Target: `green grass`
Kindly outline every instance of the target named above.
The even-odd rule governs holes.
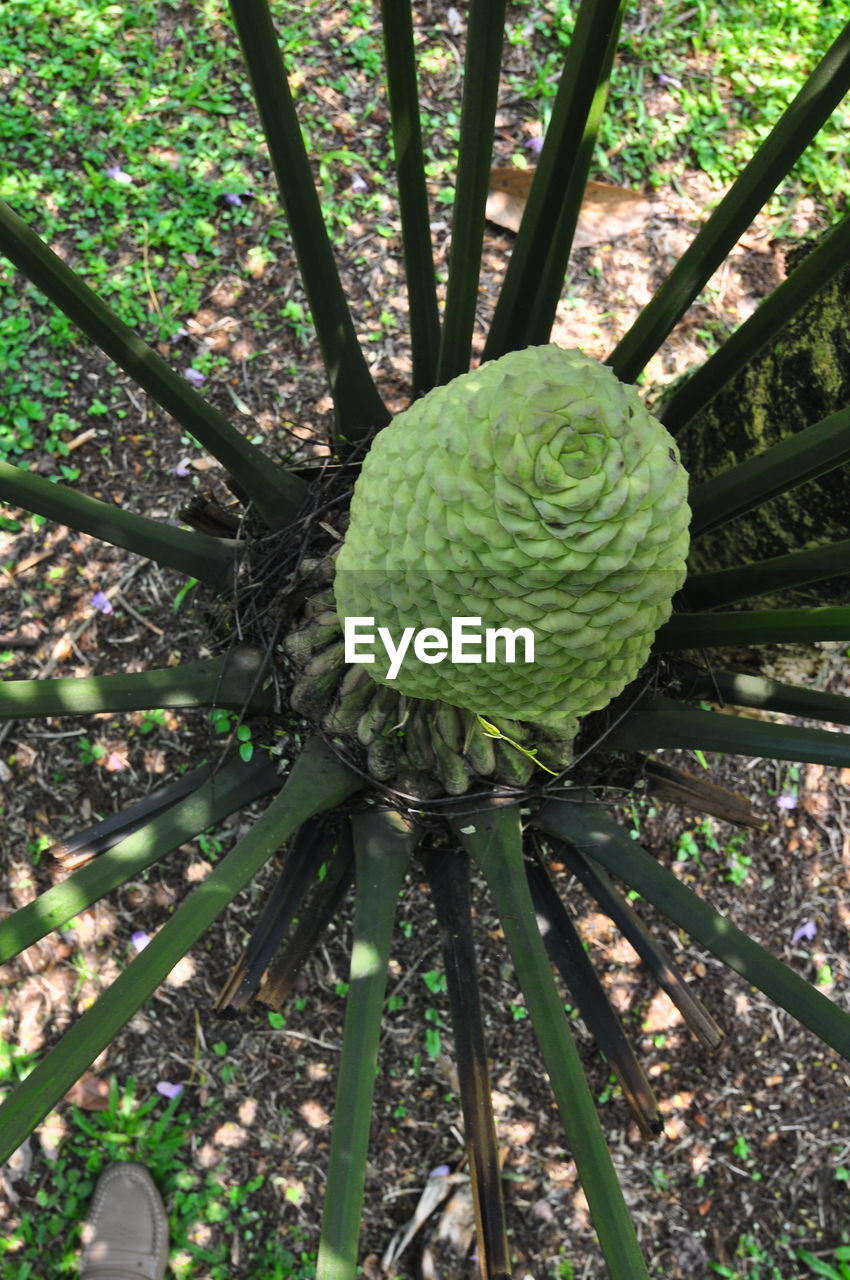
[[[198,1121],[185,1107],[185,1094],[169,1102],[155,1093],[142,1102],[136,1095],[136,1082],[131,1076],[122,1089],[112,1077],[108,1110],[86,1113],[73,1106],[67,1109],[68,1130],[54,1159],[35,1159],[29,1186],[40,1183],[34,1195],[39,1210],[21,1214],[19,1222],[0,1241],[0,1280],[37,1280],[41,1277],[78,1277],[80,1233],[98,1175],[110,1162],[132,1160],[145,1164],[160,1189],[168,1212],[171,1241],[170,1274],[178,1280],[225,1280],[232,1276],[231,1245],[236,1240],[250,1273],[266,1280],[306,1280],[314,1274],[314,1256],[300,1250],[298,1230],[289,1229],[285,1243],[277,1227],[257,1206],[257,1194],[266,1180],[261,1173],[244,1184],[226,1186],[224,1168],[201,1169],[192,1155],[191,1134]],[[213,1228],[215,1244],[202,1245],[196,1241],[197,1229]],[[14,1068],[0,1059],[0,1079],[9,1078]],[[213,1100],[203,1118],[222,1105]]]
[[[145,338],[165,342],[174,366],[224,381],[231,371],[227,359],[174,339],[226,269],[250,276],[249,266],[290,257],[285,221],[277,209],[266,152],[224,0],[139,0],[129,9],[105,0],[7,0],[0,8],[0,63],[6,75],[0,125],[0,192]],[[641,185],[661,185],[696,165],[720,188],[728,183],[842,24],[844,8],[837,0],[773,0],[768,6],[681,0],[661,10],[635,0],[630,9],[596,161],[596,173]],[[395,235],[398,213],[385,191],[389,163],[380,38],[372,7],[361,0],[337,11],[316,0],[274,2],[284,50],[299,72],[294,84],[332,237],[341,248],[357,238],[367,220],[381,237]],[[0,458],[25,456],[38,447],[59,456],[60,478],[74,484],[80,471],[61,460],[72,437],[88,427],[120,429],[129,407],[117,379],[88,383],[83,367],[86,347],[67,320],[4,264],[0,266]],[[504,87],[520,97],[515,117],[547,115],[575,6],[562,0],[544,9],[534,0],[512,8],[507,38],[518,49]],[[437,219],[450,211],[459,104],[439,92],[457,70],[443,30],[423,33],[417,53],[436,95],[422,100],[428,172]],[[826,205],[842,203],[850,182],[842,159],[850,109],[840,109],[793,174],[795,189],[815,192]],[[284,331],[298,350],[312,344],[312,324],[300,288],[251,322],[260,334]],[[385,308],[363,325],[376,343],[397,321]],[[656,115],[644,106],[666,76],[670,103]],[[232,235],[241,237],[240,263],[233,262]],[[355,176],[366,181],[367,191],[351,191]],[[227,194],[241,196],[242,206],[226,203]]]
[[[149,339],[172,343],[173,363],[213,376],[228,364],[211,353],[194,360],[173,339],[221,274],[222,243],[232,232],[244,240],[243,266],[288,256],[286,223],[277,208],[265,143],[250,101],[241,56],[222,0],[188,6],[169,0],[140,0],[129,9],[104,0],[8,0],[0,9],[0,63],[8,77],[0,120],[0,192],[127,322]],[[0,347],[5,352],[0,384],[0,457],[20,455],[40,446],[60,455],[72,434],[125,417],[122,393],[115,384],[77,390],[83,345],[74,328],[4,262],[0,267]],[[279,0],[274,6],[287,54],[309,70],[299,94],[329,225],[337,242],[344,242],[359,212],[385,213],[385,200],[372,178],[387,162],[373,146],[369,154],[340,147],[333,113],[318,99],[311,69],[320,48],[343,50],[342,34],[318,43],[320,3]],[[343,49],[350,70],[337,87],[342,95],[375,74],[376,37],[363,34],[368,44]],[[308,312],[296,296],[257,324],[281,323],[303,342],[313,338]],[[88,402],[84,421],[66,412],[71,397]],[[367,193],[349,190],[355,172],[369,179]],[[241,197],[241,207],[226,202],[227,194]]]
[[[595,157],[596,175],[644,186],[662,186],[693,167],[704,171],[718,189],[729,185],[846,22],[846,6],[838,0],[773,0],[763,5],[727,0],[674,0],[669,5],[633,0],[627,10],[620,53],[612,79],[610,103],[603,121]],[[511,43],[527,48],[534,70],[534,81],[514,74],[510,87],[535,101],[543,117],[557,86],[557,73],[572,26],[574,7],[569,0],[559,0],[544,9],[534,0],[516,6],[508,31]],[[807,190],[831,207],[842,207],[850,188],[844,156],[850,106],[842,104],[794,170],[785,194]],[[662,88],[668,97],[648,108]]]
[[[803,1276],[819,1276],[829,1280],[850,1280],[850,1247],[846,1243],[827,1253],[820,1251],[817,1255],[809,1249],[793,1246],[787,1235],[782,1236],[767,1248],[755,1233],[746,1233],[739,1238],[735,1251],[735,1265],[709,1264],[711,1272],[728,1280],[802,1280]]]

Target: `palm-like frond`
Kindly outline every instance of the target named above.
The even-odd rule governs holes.
[[[261,817],[124,973],[72,1027],[0,1107],[0,1163],[17,1147],[234,897],[279,849],[289,846],[280,878],[218,1001],[239,1009],[253,994],[276,1005],[355,880],[354,948],[318,1270],[320,1280],[347,1280],[355,1275],[370,1114],[394,909],[407,864],[420,848],[440,922],[460,1076],[483,1276],[501,1280],[510,1268],[470,923],[469,858],[479,866],[496,905],[611,1276],[629,1280],[647,1274],[552,973],[553,960],[620,1079],[647,1135],[658,1129],[658,1107],[544,866],[548,841],[630,941],[706,1049],[716,1049],[722,1033],[607,873],[623,881],[850,1060],[850,1018],[657,865],[570,777],[605,779],[613,750],[639,754],[669,745],[848,765],[848,738],[838,732],[723,716],[688,704],[707,698],[840,724],[850,724],[850,701],[754,677],[653,657],[651,676],[621,695],[596,751],[590,721],[573,762],[538,751],[522,723],[498,741],[445,703],[404,706],[345,669],[330,585],[333,570],[320,486],[271,462],[134,335],[8,206],[0,205],[0,248],[71,319],[221,461],[266,528],[243,521],[246,539],[217,538],[137,516],[0,463],[0,496],[218,587],[239,589],[252,538],[266,545],[273,530],[287,565],[285,659],[280,659],[279,627],[264,654],[241,644],[221,656],[161,671],[73,680],[7,682],[0,690],[0,717],[19,718],[167,706],[232,708],[244,716],[275,714],[270,663],[299,713],[295,735],[308,738],[286,778],[271,762],[214,761],[147,802],[66,842],[66,855],[91,856],[87,865],[0,924],[0,963],[231,812],[275,791]],[[438,311],[420,130],[412,17],[408,0],[383,5],[388,84],[410,305],[414,396],[468,370],[475,321],[486,196],[501,60],[504,5],[478,0],[471,5],[452,245],[445,304]],[[586,2],[581,7],[543,154],[485,349],[486,359],[547,339],[561,287],[625,6]],[[358,343],[325,227],[267,0],[230,0],[304,281],[334,401],[339,457],[366,443],[389,417]],[[837,40],[610,360],[622,380],[638,374],[850,86],[850,27]],[[777,586],[822,580],[847,570],[847,541],[757,564],[691,574],[680,597],[688,607],[658,631],[655,653],[850,636],[850,608],[712,612]],[[694,535],[717,528],[850,458],[850,407],[692,489]],[[670,425],[686,427],[709,398],[848,258],[846,220],[708,364],[680,387],[665,408]],[[386,753],[389,735],[407,725],[405,749],[421,790],[412,793]],[[525,862],[522,807],[533,806],[532,862]],[[342,470],[333,509],[345,509],[352,473]]]

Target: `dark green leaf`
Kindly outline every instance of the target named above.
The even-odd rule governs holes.
[[[440,385],[468,371],[478,295],[478,287],[494,131],[494,122],[500,77],[506,0],[470,0],[461,115],[461,128],[446,299],[437,378]]]
[[[344,440],[355,441],[368,436],[374,428],[384,426],[391,418],[378,393],[360,347],[339,278],[281,54],[267,0],[229,0],[253,89],[299,264],[334,401],[337,432]]]
[[[695,996],[676,965],[646,927],[629,903],[615,888],[601,867],[587,860],[579,849],[557,840],[556,845],[558,854],[634,948],[657,982],[675,1004],[692,1033],[709,1052],[714,1052],[723,1040],[723,1032],[699,999]]]
[[[218,587],[226,586],[233,579],[236,542],[174,527],[149,518],[134,514],[45,479],[19,467],[0,460],[0,499],[156,561]]]
[[[850,765],[850,734],[778,724],[739,716],[729,716],[684,705],[665,697],[655,697],[640,707],[611,732],[609,744],[627,750],[652,750],[664,748],[695,749],[802,762],[815,762],[845,767]]]
[[[573,922],[570,918],[545,865],[538,859],[528,867],[529,883],[538,921],[547,951],[562,976],[585,1023],[618,1079],[644,1137],[648,1140],[658,1136],[663,1127],[656,1098],[615,1013]]]
[[[499,1148],[493,1114],[485,1036],[481,1013],[476,962],[471,919],[468,858],[453,850],[431,850],[423,860],[434,900],[445,965],[463,1113],[467,1153],[474,1202],[481,1273],[488,1278],[511,1274],[511,1265],[501,1188]]]
[[[543,830],[569,842],[635,890],[696,940],[846,1058],[850,1061],[850,1016],[697,896],[639,846],[595,803],[582,803],[578,794],[574,803],[549,803],[534,821]]]
[[[306,485],[275,465],[237,431],[227,419],[205,401],[98,298],[96,294],[4,203],[0,200],[0,250],[95,343],[222,463],[252,498],[270,528],[283,528],[297,513],[306,492]],[[116,539],[116,545],[128,545]]]
[[[378,811],[356,815],[352,820],[356,866],[356,888],[354,934],[349,984],[317,1267],[315,1280],[352,1280],[355,1276],[373,1095],[392,930],[400,884],[419,835],[406,819],[392,812]]]
[[[468,816],[452,819],[452,826],[460,841],[480,867],[495,902],[555,1095],[570,1147],[612,1280],[648,1280],[648,1275],[554,980],[537,924],[525,871],[519,809],[494,802]]]
[[[282,789],[254,825],[198,888],[182,903],[152,941],[66,1033],[0,1106],[0,1163],[4,1162],[101,1052],[211,924],[289,836],[314,813],[332,807],[361,786],[361,780],[341,764],[319,740],[313,739],[307,744]]]
[[[274,766],[267,762],[248,768],[237,759],[219,769],[214,778],[202,782],[193,792],[152,817],[139,829],[8,917],[0,923],[0,964],[6,961],[51,931],[60,927],[114,889],[139,875],[146,868],[232,813],[280,786]]]
[[[625,5],[623,0],[583,0],[563,68],[543,147],[498,300],[483,358],[496,359],[510,350],[546,342],[562,286],[600,118],[607,95],[608,81]]]
[[[690,610],[700,611],[740,601],[785,591],[810,583],[824,580],[850,572],[850,538],[830,544],[794,552],[746,565],[690,575],[683,589],[683,594]]]
[[[832,471],[850,458],[850,409],[844,409],[768,448],[758,455],[741,463],[694,487],[688,496],[692,512],[691,536],[709,532],[807,481]]]
[[[785,610],[761,610],[721,613],[676,614],[657,631],[654,647],[656,652],[742,645],[779,644],[831,640],[850,641],[850,606],[789,609]]]
[[[410,0],[381,0],[389,99],[405,262],[414,393],[418,396],[428,391],[436,381],[440,334],[428,201],[426,189],[420,124],[413,28]]]
[[[680,696],[686,699],[715,701],[779,712],[795,716],[841,724],[850,724],[850,697],[822,692],[747,674],[713,669],[709,672],[684,667],[676,670],[680,676]]]
[[[265,655],[250,649],[234,649],[222,656],[176,667],[103,676],[0,682],[0,720],[39,716],[79,715],[105,711],[126,712],[168,707],[228,707],[237,710],[260,711],[269,707],[271,695],[256,686],[265,663]]]
[[[660,418],[675,436],[708,404],[719,391],[765,347],[776,341],[784,327],[850,260],[850,217],[846,217],[803,260],[790,275],[723,344],[715,354],[685,380],[665,404]]]

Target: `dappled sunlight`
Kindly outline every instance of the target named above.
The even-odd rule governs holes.
[[[186,955],[171,969],[165,979],[168,986],[178,989],[190,983],[195,978],[197,967],[195,961],[190,955]]]
[[[68,1132],[68,1125],[64,1116],[54,1110],[49,1113],[35,1131],[37,1135],[43,1151],[47,1159],[54,1159]]]
[[[316,1130],[325,1130],[331,1125],[331,1116],[319,1102],[313,1099],[303,1102],[299,1109],[301,1116],[310,1128]]]
[[[682,1027],[684,1023],[681,1014],[665,991],[658,990],[653,996],[640,1025],[643,1034],[652,1035],[668,1031],[673,1027]]]
[[[250,1141],[250,1132],[244,1126],[233,1121],[227,1121],[221,1125],[214,1131],[212,1141],[215,1146],[226,1148],[242,1148]]]
[[[220,1158],[220,1152],[214,1140],[203,1143],[198,1149],[196,1159],[201,1168],[209,1170],[214,1168]]]
[[[22,680],[4,680],[0,685],[0,719],[154,710],[161,708],[215,707],[244,711],[248,698],[252,710],[260,710],[269,702],[255,685],[263,657],[251,649],[235,649],[224,655],[174,667],[99,676]]]
[[[682,1091],[666,1097],[659,1098],[658,1104],[660,1112],[664,1120],[664,1137],[671,1142],[679,1141],[686,1137],[690,1131],[687,1113],[693,1108],[694,1092]]]
[[[208,1248],[214,1237],[214,1230],[209,1224],[202,1222],[198,1222],[192,1229],[189,1237],[193,1245],[200,1249]]]
[[[245,1098],[239,1105],[238,1112],[239,1122],[243,1125],[249,1127],[254,1125],[257,1117],[258,1105],[257,1100],[253,1098]]]
[[[374,945],[363,939],[356,939],[352,948],[351,967],[351,978],[352,982],[377,976],[382,972],[383,968],[380,955]]]

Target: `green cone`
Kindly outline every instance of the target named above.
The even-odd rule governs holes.
[[[349,531],[338,558],[334,588],[341,618],[373,617],[370,676],[412,697],[447,701],[477,713],[553,725],[603,707],[634,677],[646,660],[656,629],[670,617],[672,596],[684,582],[688,539],[687,477],[672,436],[643,407],[634,388],[619,383],[610,370],[580,352],[548,345],[509,354],[430,392],[397,417],[375,439],[354,490]],[[527,665],[521,638],[511,664],[502,641],[495,639],[495,661],[485,662],[485,647],[465,646],[480,662],[423,661],[410,645],[396,677],[389,680],[390,664],[376,629],[386,627],[398,646],[404,628],[439,628],[450,636],[452,617],[482,619],[467,631],[526,627],[534,633],[534,662]]]

